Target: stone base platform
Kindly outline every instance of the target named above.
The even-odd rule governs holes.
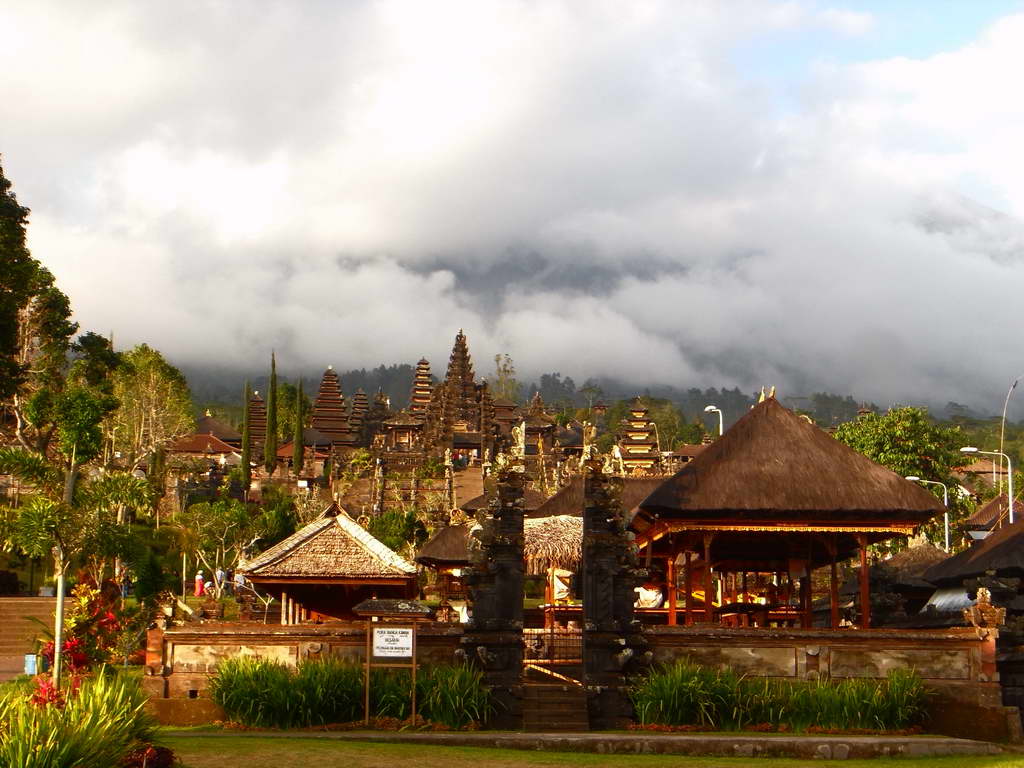
[[[582,752],[604,754],[661,754],[749,758],[764,757],[815,759],[859,759],[872,758],[998,755],[1004,752],[998,745],[985,742],[933,736],[894,737],[890,736],[815,736],[722,734],[552,733],[469,732],[465,733],[413,733],[358,731],[342,732],[269,732],[187,733],[190,738],[201,737],[217,738],[225,734],[235,738],[249,734],[265,738],[310,738],[377,743],[475,747],[557,752]],[[166,735],[173,736],[175,731],[165,731]]]

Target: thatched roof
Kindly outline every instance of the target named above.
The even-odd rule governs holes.
[[[535,519],[526,519],[524,526],[525,541],[523,558],[529,562],[545,561],[546,565],[571,569],[578,565],[581,559],[582,539],[582,518],[562,515]],[[418,550],[415,561],[429,567],[452,567],[465,566],[470,563],[469,538],[473,527],[469,524],[442,527]]]
[[[571,569],[578,565],[582,556],[582,541],[583,523],[580,517],[564,515],[525,520],[525,533],[524,556],[527,561],[546,561],[548,566]]]
[[[926,490],[849,448],[779,404],[774,398],[768,398],[739,419],[728,431],[640,503],[641,513],[635,522],[644,527],[660,515],[661,520],[795,522],[814,520],[846,523],[896,524],[911,527],[942,511],[941,503]]]
[[[429,567],[448,566],[455,567],[469,564],[468,543],[468,538],[470,527],[467,523],[460,525],[450,525],[439,528],[418,550],[415,558],[416,562]]]
[[[923,575],[926,580],[937,585],[959,585],[963,579],[981,575],[990,570],[1001,576],[1024,576],[1024,525],[1018,520],[1013,525],[1005,524],[985,538],[975,542],[968,548],[929,568]]]
[[[345,579],[406,578],[415,576],[416,568],[371,535],[333,502],[321,516],[291,536],[239,567],[250,579],[269,581],[296,579],[322,579],[326,581]]]
[[[538,507],[531,516],[535,518],[565,515],[582,517],[584,506],[584,477],[574,476],[569,483]],[[627,520],[632,510],[664,481],[664,478],[634,477],[624,477],[621,498],[623,509],[627,514]]]

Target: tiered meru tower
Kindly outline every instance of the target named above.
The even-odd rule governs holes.
[[[476,384],[466,337],[461,329],[456,337],[450,357],[445,380],[434,389],[426,415],[427,428],[426,432],[428,444],[437,449],[451,446],[453,432],[479,433],[481,450],[490,442],[493,406],[486,384]]]
[[[318,393],[313,406],[311,423],[312,427],[330,438],[336,444],[344,443],[348,439],[349,427],[344,399],[339,378],[331,366],[323,374]]]
[[[250,454],[253,461],[261,461],[266,440],[267,424],[267,414],[266,405],[259,392],[255,390],[247,405],[248,411],[250,442]]]
[[[430,364],[424,357],[417,364],[408,409],[409,413],[425,417],[431,401],[433,392],[433,385]]]
[[[656,472],[660,462],[659,443],[655,424],[649,417],[647,408],[638,396],[632,405],[628,416],[620,426],[618,445],[620,449],[626,474],[646,474]]]

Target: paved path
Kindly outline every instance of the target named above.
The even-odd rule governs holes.
[[[231,731],[203,732],[166,730],[164,734],[208,738],[252,736],[280,738],[312,738],[379,743],[485,747],[539,751],[585,752],[604,754],[665,754],[730,757],[782,757],[832,759],[887,757],[919,757],[1000,754],[1003,750],[997,745],[985,742],[934,736],[862,736],[715,734],[671,734],[620,732],[585,733],[449,732],[321,731]]]

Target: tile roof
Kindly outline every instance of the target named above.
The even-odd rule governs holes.
[[[238,452],[237,448],[226,443],[212,434],[195,433],[176,439],[168,448],[169,452],[177,453],[228,454]]]

